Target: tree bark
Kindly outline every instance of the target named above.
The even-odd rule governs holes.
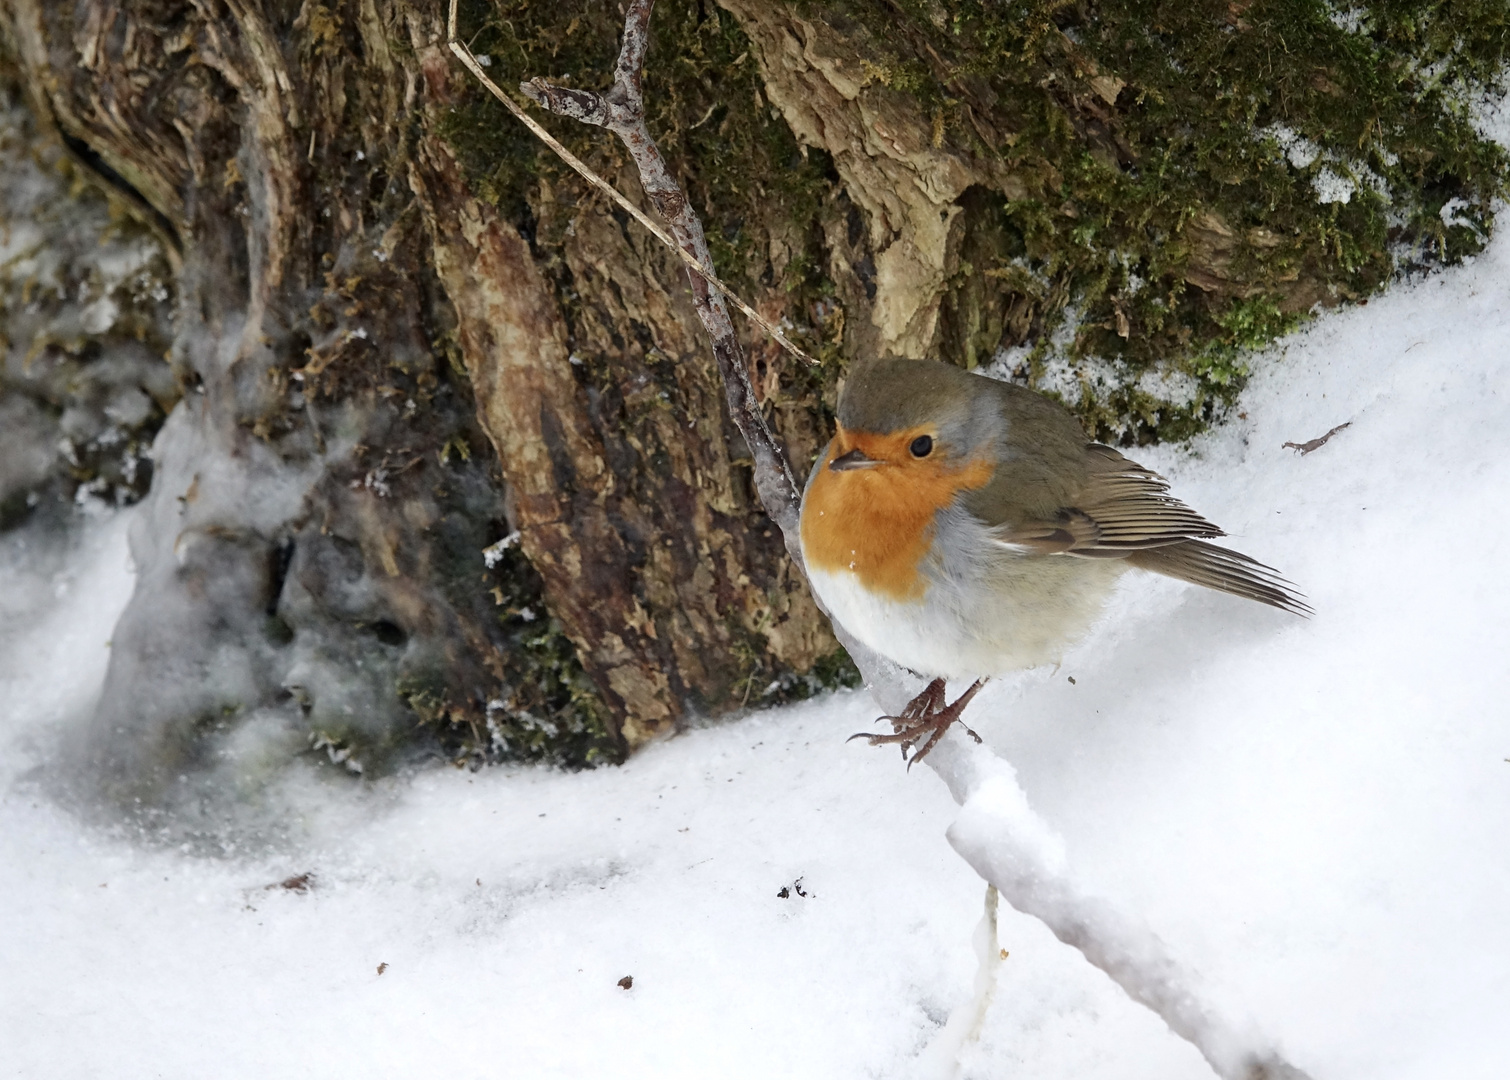
[[[178,270],[171,366],[188,391],[156,439],[154,483],[132,531],[139,586],[115,634],[106,691],[82,749],[116,799],[135,804],[213,800],[230,775],[253,784],[272,764],[309,748],[355,772],[387,763],[424,720],[479,757],[550,748],[565,717],[587,715],[567,760],[611,759],[689,716],[735,707],[787,673],[802,674],[837,647],[755,503],[676,267],[592,208],[566,221],[565,268],[588,303],[569,327],[560,292],[516,224],[473,193],[439,122],[469,86],[444,49],[443,11],[406,2],[284,6],[231,2],[52,5],[19,0],[4,6],[6,31],[36,104],[86,166],[132,201],[162,239]],[[554,717],[531,708],[542,664],[517,655],[529,605],[496,606],[522,590],[485,574],[483,550],[515,534],[551,616],[577,652],[557,666],[586,673]],[[816,418],[803,417],[807,448],[817,446]]]
[[[751,489],[750,452],[724,414],[723,391],[677,260],[552,159],[451,61],[440,0],[0,0],[0,27],[38,115],[58,130],[76,160],[156,235],[175,282],[170,391],[147,395],[166,417],[132,543],[140,585],[117,631],[107,689],[84,750],[119,797],[151,803],[248,783],[295,752],[370,771],[414,744],[415,724],[452,757],[607,761],[681,723],[842,679],[834,642]],[[1127,441],[1192,432],[1242,385],[1242,348],[1280,332],[1309,307],[1367,293],[1386,278],[1393,250],[1449,258],[1481,241],[1506,164],[1429,86],[1377,81],[1389,57],[1412,55],[1414,26],[1381,22],[1367,41],[1283,2],[1058,6],[1007,18],[986,5],[892,6],[689,0],[657,11],[646,73],[650,128],[706,225],[720,274],[822,361],[809,370],[743,326],[752,385],[799,479],[824,440],[845,357],[932,354],[1057,390],[1101,437]],[[619,16],[601,3],[468,0],[461,30],[506,87],[535,76],[596,86],[611,73]],[[566,124],[559,136],[638,203],[645,197],[612,137]],[[1494,27],[1467,19],[1442,79],[1484,60]],[[1318,202],[1323,168],[1364,177],[1348,202]]]

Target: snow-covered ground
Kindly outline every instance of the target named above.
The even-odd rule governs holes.
[[[112,624],[131,587],[121,518],[99,520],[72,552],[29,550],[25,533],[0,542],[0,1074],[29,1077],[861,1078],[949,1076],[928,1045],[973,993],[983,886],[942,835],[958,810],[935,775],[844,737],[869,726],[876,707],[859,693],[694,731],[647,749],[623,768],[571,775],[543,770],[431,771],[372,784],[291,777],[296,835],[275,849],[218,859],[132,844],[81,823],[45,796],[54,745],[98,690]],[[1510,243],[1498,240],[1480,260],[1314,323],[1247,390],[1243,417],[1191,447],[1139,454],[1244,549],[1299,582],[1318,612],[1309,622],[1160,579],[1128,580],[1101,629],[1061,666],[993,685],[973,706],[970,721],[1014,765],[1039,814],[1061,834],[1078,880],[1146,921],[1225,1015],[1250,1019],[1316,1080],[1504,1080],[1510,1060],[1510,575],[1502,556],[1510,529]],[[1003,909],[995,993],[979,1036],[958,1055],[963,1078],[1192,1080],[1212,1075],[1199,1055],[1033,920]],[[1309,456],[1284,447],[1352,423]],[[304,892],[275,884],[310,872]]]

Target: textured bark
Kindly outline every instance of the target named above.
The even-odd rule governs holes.
[[[724,391],[678,261],[543,152],[447,55],[440,0],[0,0],[0,26],[36,107],[86,166],[157,235],[176,282],[170,392],[149,395],[166,411],[134,547],[142,583],[115,637],[114,665],[87,749],[124,796],[154,799],[214,762],[273,762],[313,743],[348,766],[377,764],[425,724],[452,755],[611,758],[696,714],[725,712],[785,686],[800,692],[836,645],[754,497],[748,448],[725,416]],[[1196,431],[1242,383],[1241,349],[1281,331],[1298,311],[1377,287],[1399,243],[1451,257],[1481,242],[1505,160],[1448,114],[1437,89],[1376,81],[1391,48],[1405,58],[1404,24],[1350,36],[1308,5],[1257,3],[1233,24],[1226,3],[1050,6],[1019,17],[992,7],[720,0],[721,6],[664,2],[650,27],[646,122],[713,243],[721,274],[823,362],[810,371],[741,325],[753,391],[800,480],[822,442],[846,358],[892,353],[985,364],[1065,395],[1100,437],[1127,441]],[[585,1],[468,0],[461,28],[507,86],[536,75],[591,88],[608,76],[620,28],[614,8]],[[640,205],[650,203],[609,134],[578,126],[559,135]],[[1393,209],[1359,187],[1351,203],[1317,203],[1318,170],[1335,166],[1378,177]],[[0,501],[39,481],[43,458],[28,453]],[[1305,128],[1309,166],[1262,132]],[[41,432],[38,398],[0,406]]]
[[[620,509],[613,478],[588,413],[587,396],[572,374],[564,323],[551,291],[516,228],[470,196],[448,147],[431,137],[411,167],[411,184],[424,203],[437,271],[457,309],[460,338],[481,416],[497,447],[513,497],[513,514],[524,552],[545,579],[549,602],[594,670],[601,673],[625,722],[626,739],[638,743],[674,717],[677,703],[664,671],[652,661],[659,651],[656,629],[636,597],[632,558],[610,514]],[[440,86],[447,82],[446,54],[432,54]]]
[[[469,194],[453,156],[443,139],[428,139],[411,175],[428,208],[438,271],[455,303],[481,414],[500,451],[525,552],[546,580],[548,599],[621,717],[625,740],[633,747],[681,718],[688,707],[716,711],[748,686],[767,654],[775,670],[806,670],[836,646],[798,578],[790,581],[780,539],[749,494],[749,474],[734,465],[719,386],[675,260],[653,242],[624,231],[610,215],[589,210],[563,223],[565,262],[585,306],[570,334],[550,287],[515,228]],[[447,56],[429,56],[436,102],[446,102]],[[537,229],[552,230],[559,209],[542,190]],[[571,374],[574,364],[590,373],[586,388]]]
[[[355,771],[411,740],[416,720],[464,726],[485,749],[490,704],[514,702],[507,634],[494,610],[480,552],[507,531],[505,497],[467,388],[447,371],[445,347],[454,317],[432,269],[433,242],[407,188],[412,123],[426,108],[422,72],[397,66],[390,41],[428,47],[440,33],[433,22],[365,1],[335,12],[317,3],[280,11],[236,3],[47,6],[18,1],[5,9],[11,39],[40,106],[88,163],[140,203],[177,255],[179,295],[171,363],[192,391],[169,419],[156,445],[157,476],[132,538],[140,585],[116,632],[108,684],[84,750],[120,797],[161,802],[197,776],[209,791],[222,761],[244,777],[314,745]]]
[[[703,701],[710,704],[747,688],[737,685],[750,672],[750,651],[768,651],[776,669],[805,671],[836,646],[799,575],[791,573],[782,538],[754,499],[748,453],[726,418],[723,389],[688,294],[681,264],[651,238],[626,232],[607,214],[582,214],[564,245],[564,259],[585,302],[578,326],[578,350],[587,363],[600,362],[610,379],[598,397],[599,424],[625,490],[625,522],[635,535],[646,538],[642,571],[647,606],[669,641],[676,670]],[[811,415],[802,417],[812,446],[817,423]],[[618,179],[625,190],[636,188],[629,169]],[[632,340],[622,341],[625,326],[640,330]],[[542,224],[558,207],[542,207]]]
[[[941,308],[949,282],[959,269],[959,249],[965,226],[960,198],[972,186],[982,185],[1009,198],[1022,199],[1046,178],[1018,176],[998,160],[934,140],[933,124],[914,97],[880,83],[867,70],[869,36],[853,24],[838,30],[824,21],[803,18],[794,8],[751,0],[719,0],[741,22],[759,57],[767,93],[800,141],[830,154],[848,195],[864,213],[873,265],[851,265],[839,252],[833,268],[835,280],[854,279],[871,286],[868,327],[854,338],[860,353],[907,356],[937,355]],[[994,145],[1006,134],[993,129],[987,111],[970,113],[984,141]]]
[[[83,749],[117,796],[152,803],[226,788],[219,764],[253,775],[311,746],[354,770],[384,762],[425,720],[487,754],[521,751],[508,719],[551,740],[560,724],[532,706],[531,667],[515,655],[531,607],[513,583],[485,574],[481,551],[512,531],[542,588],[547,609],[573,644],[599,705],[570,690],[575,707],[608,720],[607,741],[585,757],[636,745],[696,712],[727,710],[784,672],[804,672],[837,647],[757,505],[676,265],[592,206],[564,215],[542,187],[539,219],[568,232],[564,268],[584,302],[569,321],[560,278],[546,275],[518,224],[475,195],[439,127],[467,83],[445,52],[441,11],[401,0],[283,6],[219,0],[57,6],[15,0],[0,11],[38,112],[55,123],[78,158],[135,205],[170,250],[179,288],[170,363],[189,393],[157,438],[155,480],[132,537],[140,585],[117,630],[106,692]],[[788,419],[804,449],[816,448],[821,420],[808,413]]]

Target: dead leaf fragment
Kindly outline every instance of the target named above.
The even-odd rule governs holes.
[[[1282,444],[1282,448],[1290,448],[1298,450],[1302,456],[1306,455],[1326,444],[1334,435],[1351,426],[1351,421],[1336,426],[1321,436],[1302,443],[1286,442]]]
[[[1109,105],[1115,105],[1119,94],[1126,84],[1125,80],[1109,74],[1094,76],[1089,80],[1092,90]]]
[[[265,890],[281,889],[301,893],[306,893],[312,888],[315,875],[311,872],[305,872],[265,886]]]

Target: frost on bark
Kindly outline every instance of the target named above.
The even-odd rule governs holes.
[[[169,308],[172,269],[159,244],[120,204],[99,195],[70,161],[59,143],[40,131],[25,106],[21,86],[0,66],[0,531],[35,518],[57,520],[69,506],[120,506],[135,501],[149,488],[153,467],[146,449],[180,392],[163,357],[171,335]]]

